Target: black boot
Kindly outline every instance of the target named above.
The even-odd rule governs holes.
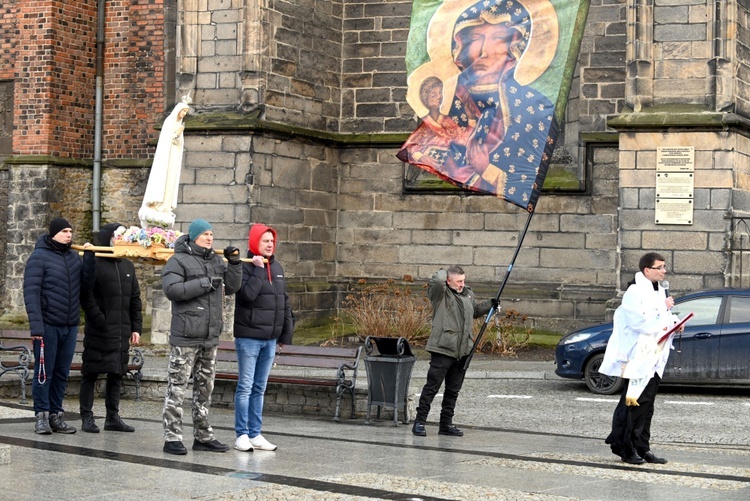
[[[63,416],[63,411],[58,413],[50,413],[49,418],[49,425],[53,432],[58,433],[69,434],[73,434],[77,431],[75,427],[69,425],[64,421]]]
[[[128,425],[123,422],[118,414],[107,415],[105,420],[104,429],[108,431],[131,432],[135,431],[133,427]]]
[[[93,415],[82,415],[82,424],[81,431],[88,433],[99,433],[100,431],[99,427],[95,423]]]

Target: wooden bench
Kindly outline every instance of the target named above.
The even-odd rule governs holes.
[[[1,376],[6,372],[15,372],[21,379],[21,403],[27,403],[26,396],[26,381],[33,372],[33,346],[29,331],[9,330],[0,330],[0,354],[12,351],[19,352],[14,366],[14,360],[3,360]],[[130,347],[127,369],[127,373],[134,378],[136,389],[136,401],[140,400],[140,390],[142,378],[142,370],[145,360],[143,353],[137,348]],[[81,356],[83,352],[83,335],[79,333],[76,344],[75,355],[70,370],[79,372],[82,368]]]
[[[340,409],[343,393],[347,392],[351,399],[351,418],[355,418],[355,387],[357,374],[362,348],[321,347],[285,345],[282,349],[278,349],[273,367],[290,367],[324,369],[335,369],[335,376],[313,376],[274,374],[273,369],[267,382],[300,385],[328,386],[336,388],[336,406],[333,420],[338,422],[340,417]],[[218,346],[216,380],[237,381],[238,377],[237,358],[234,342],[222,341]]]

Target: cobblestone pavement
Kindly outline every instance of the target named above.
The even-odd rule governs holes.
[[[162,454],[161,405],[157,402],[122,401],[121,415],[137,432],[35,436],[31,411],[12,400],[0,401],[0,446],[10,446],[11,464],[0,464],[2,499],[29,500],[53,496],[60,500],[202,499],[207,500],[346,500],[367,499],[630,500],[635,499],[750,500],[750,439],[746,424],[750,408],[745,390],[663,388],[658,398],[653,429],[653,449],[670,460],[666,465],[628,466],[610,453],[602,438],[607,432],[616,398],[591,395],[582,383],[550,377],[550,364],[528,362],[496,366],[476,364],[460,395],[455,421],[465,432],[464,438],[437,436],[435,422],[428,423],[428,437],[414,437],[406,425],[395,426],[387,419],[367,425],[361,419],[336,422],[293,415],[266,415],[263,435],[280,446],[278,451],[245,453],[233,450],[223,454],[190,451],[185,457]],[[210,415],[218,439],[233,443],[233,409],[214,406]],[[423,381],[418,367],[410,387],[415,399]],[[187,412],[185,445],[190,449],[190,421]],[[66,414],[71,424],[81,424],[73,411]],[[77,407],[74,397],[65,400],[69,410]],[[95,409],[103,412],[103,401],[97,400]]]

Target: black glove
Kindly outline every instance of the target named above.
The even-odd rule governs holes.
[[[240,253],[239,249],[233,246],[229,246],[224,249],[224,257],[228,260],[230,264],[240,264]]]
[[[491,301],[492,306],[494,310],[499,311],[500,307],[499,306],[499,302],[497,298],[492,298]]]
[[[222,277],[211,277],[211,288],[214,290],[220,289],[222,286]]]

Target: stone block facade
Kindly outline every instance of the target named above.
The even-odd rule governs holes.
[[[249,222],[264,222],[279,230],[278,257],[285,267],[298,319],[335,315],[345,290],[360,277],[376,281],[410,275],[423,282],[439,267],[460,263],[477,292],[489,297],[506,274],[528,214],[493,197],[460,193],[415,193],[404,188],[405,167],[394,155],[418,122],[406,101],[406,51],[412,2],[405,0],[279,0],[264,3],[233,0],[141,0],[129,4],[107,3],[102,218],[135,225],[157,133],[154,128],[179,96],[190,94],[193,108],[186,121],[185,152],[177,214],[177,229],[185,230],[192,218],[205,217],[215,226],[216,246],[245,245]],[[592,0],[553,166],[574,174],[582,190],[542,194],[503,297],[540,325],[566,327],[602,319],[607,300],[617,296],[636,270],[638,255],[651,249],[666,253],[674,292],[736,284],[744,254],[736,252],[737,223],[750,208],[750,111],[747,104],[748,10],[745,2],[698,0]],[[21,94],[33,78],[28,69],[0,77],[14,80],[17,96],[13,117],[18,123],[12,158],[6,162],[8,213],[0,238],[5,244],[5,313],[22,312],[20,285],[24,260],[52,217],[63,213],[85,237],[91,229],[91,135],[93,74],[88,67],[50,88],[79,94],[80,105],[62,115],[80,137],[55,136],[51,112],[40,109],[42,148],[29,140],[29,104]],[[696,147],[695,220],[690,226],[658,225],[654,223],[656,147],[685,144]],[[46,13],[59,3],[11,1],[0,25],[4,47],[21,40],[36,43],[34,30],[15,31],[28,4]],[[149,309],[166,307],[158,292],[158,269],[138,269]],[[84,2],[68,13],[86,25],[85,40],[93,44],[95,6]],[[76,26],[69,25],[58,37],[69,37]],[[0,56],[12,64],[20,52]],[[67,20],[50,15],[53,28]],[[157,311],[155,323],[163,326],[167,319]]]

